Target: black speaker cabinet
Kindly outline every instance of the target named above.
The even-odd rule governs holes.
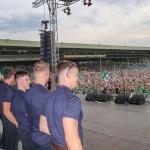
[[[103,102],[109,101],[110,99],[110,95],[105,93],[102,93],[98,95],[96,101]]]
[[[114,101],[115,103],[119,103],[123,104],[129,101],[129,95],[123,94],[121,94],[117,96]]]
[[[94,93],[91,93],[87,94],[87,96],[85,98],[86,101],[95,101],[95,94]]]
[[[95,100],[98,98],[99,94],[97,92],[95,95]]]
[[[145,97],[142,95],[134,95],[129,99],[129,103],[132,104],[136,104],[140,105],[145,103]]]

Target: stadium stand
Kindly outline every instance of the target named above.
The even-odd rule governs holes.
[[[69,43],[65,43],[61,42],[60,44],[59,42],[60,59],[68,59],[74,61],[79,65],[80,73],[80,82],[79,87],[74,92],[82,94],[87,94],[90,92],[102,93],[105,87],[107,89],[107,93],[114,94],[121,94],[122,92],[131,93],[149,93],[150,85],[150,69],[149,71],[150,65],[150,47],[144,47],[122,46],[117,46],[94,44],[85,44]],[[32,66],[36,61],[40,59],[40,42],[32,41],[21,41],[17,40],[1,39],[0,42],[0,69],[6,66],[14,67],[16,71],[21,70],[27,70],[32,75]],[[108,78],[104,78],[104,70]],[[141,91],[137,89],[140,87]]]

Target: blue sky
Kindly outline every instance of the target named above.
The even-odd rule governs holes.
[[[72,14],[68,16],[62,12],[63,7],[58,9],[58,28],[59,42],[72,43],[83,43],[94,44],[111,45],[134,46],[150,46],[150,0],[92,0],[93,5],[89,7],[83,5],[82,0],[70,6]],[[7,38],[11,39],[20,40],[24,40],[39,41],[39,29],[42,29],[41,22],[44,18],[44,5],[38,8],[32,8],[32,3],[35,0],[1,0],[0,11],[0,38],[3,39]],[[47,5],[45,5],[45,18],[48,19],[48,14]]]

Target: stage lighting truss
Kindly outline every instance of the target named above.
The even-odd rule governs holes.
[[[54,2],[57,6],[57,8],[63,7],[64,6],[68,6],[73,4],[81,0],[36,0],[32,3],[32,7],[35,8],[36,8],[44,4],[44,3],[48,3],[50,1],[54,1]],[[55,3],[55,2],[56,2],[57,3]]]
[[[91,6],[92,5],[91,0],[84,0],[83,3],[85,5]]]
[[[56,72],[55,74],[55,72],[57,64],[59,61],[59,51],[58,40],[58,36],[57,19],[57,9],[62,7],[66,9],[63,9],[64,13],[65,13],[70,16],[71,12],[70,6],[75,3],[81,0],[35,0],[32,4],[33,8],[37,8],[42,5],[46,3],[47,3],[49,14],[50,31],[50,33],[52,33],[50,37],[51,39],[51,57],[52,63],[51,61],[52,71],[52,78],[55,79]],[[39,30],[42,32],[44,32],[47,28],[48,21],[43,19],[42,24],[44,24],[44,30]],[[91,0],[82,0],[84,5],[88,5],[88,6],[92,5]]]
[[[72,14],[70,13],[71,9],[69,8],[70,9],[66,9],[71,5],[81,0],[54,0],[54,2],[55,6],[56,4],[56,10],[58,8],[65,7],[67,8],[63,9],[64,13],[66,13],[68,15]],[[49,4],[51,2],[49,1],[53,1],[53,0],[35,0],[32,4],[33,7],[36,8],[44,4],[45,3]],[[91,0],[83,0],[83,4],[89,6],[91,6],[92,5]]]
[[[60,7],[66,6],[66,7],[71,5],[81,0],[60,0],[59,3],[58,9]]]
[[[70,7],[65,7],[67,8],[63,9],[64,13],[67,13],[65,14],[69,15],[71,14],[71,10]]]
[[[67,7],[79,1],[81,0],[59,0],[64,3],[63,4],[59,4],[59,7],[67,6],[65,7],[67,8],[63,9],[64,13],[67,13],[65,14],[70,15],[71,14],[71,10],[70,7]],[[91,6],[92,5],[91,0],[84,0],[83,3],[84,5]]]

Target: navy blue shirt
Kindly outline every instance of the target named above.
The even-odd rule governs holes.
[[[44,133],[39,131],[39,122],[40,116],[44,106],[45,101],[45,97],[46,93],[50,93],[50,91],[46,90],[47,89],[43,86],[39,84],[34,84],[26,93],[26,100],[25,104],[29,121],[30,128],[32,132],[32,140],[37,143],[42,145],[47,144],[52,141],[51,136],[50,136]]]
[[[14,94],[13,99],[11,105],[11,111],[15,117],[18,123],[18,127],[20,130],[30,132],[29,122],[28,119],[26,110],[25,105],[25,92],[21,90],[17,90]]]
[[[79,98],[75,95],[73,95],[71,89],[65,86],[59,86],[55,92],[49,95],[45,103],[45,106],[42,113],[46,116],[47,121],[49,129],[52,134],[54,143],[62,147],[65,147],[66,149],[67,145],[65,139],[63,124],[63,121],[62,121],[64,117],[71,118],[72,118],[78,121],[78,131],[81,142],[83,145],[83,134],[82,130],[81,121],[83,117],[83,113],[81,107],[81,102]]]
[[[8,85],[8,84],[4,82],[0,82],[0,112],[3,113],[2,110],[2,104],[3,102],[7,102],[11,103],[12,101],[12,97],[13,99],[14,92],[16,89],[10,85]]]
[[[4,84],[6,84],[2,81],[0,81],[0,113],[2,113],[2,100],[5,87]]]

